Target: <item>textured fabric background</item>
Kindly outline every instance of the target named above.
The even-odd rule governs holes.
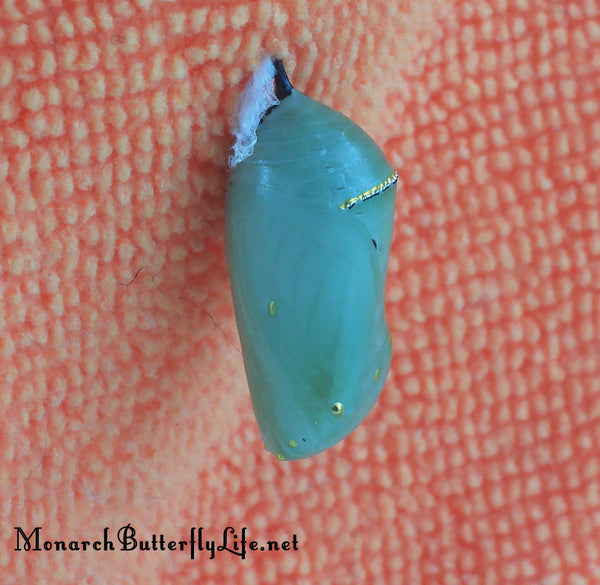
[[[581,585],[600,582],[600,12],[598,1],[491,0],[487,2],[287,1],[278,2],[3,0],[0,4],[0,358],[0,582],[10,584],[199,584],[350,583]],[[306,461],[281,464],[263,449],[251,409],[234,321],[224,256],[224,204],[232,113],[245,80],[265,52],[283,56],[295,87],[351,116],[372,134],[401,174],[386,305],[395,349],[392,368],[379,405],[356,432],[332,450]],[[114,532],[129,522],[142,538],[188,539],[191,526],[202,526],[213,539],[229,524],[259,540],[299,538],[299,551],[250,552],[245,560],[225,552],[190,560],[188,552],[18,552],[14,527],[42,527],[42,539],[98,539],[106,526]]]

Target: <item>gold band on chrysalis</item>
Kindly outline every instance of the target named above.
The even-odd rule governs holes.
[[[340,206],[341,209],[351,209],[356,203],[367,200],[379,194],[398,181],[398,174],[395,170],[387,179],[356,197],[349,199]]]

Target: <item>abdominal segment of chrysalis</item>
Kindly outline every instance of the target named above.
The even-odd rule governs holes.
[[[347,117],[293,89],[280,59],[267,59],[260,65],[241,97],[226,205],[226,249],[235,313],[253,406],[265,447],[281,460],[303,459],[329,448],[351,433],[374,407],[383,387],[391,360],[391,339],[385,317],[385,280],[392,237],[397,175],[373,140]]]

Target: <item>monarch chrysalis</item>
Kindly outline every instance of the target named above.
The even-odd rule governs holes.
[[[397,174],[371,138],[348,118],[293,89],[280,60],[268,60],[258,69],[242,96],[226,205],[227,260],[238,329],[253,406],[265,447],[281,460],[301,459],[329,448],[353,431],[372,409],[382,389],[391,361],[391,340],[384,313],[384,288],[392,234]]]

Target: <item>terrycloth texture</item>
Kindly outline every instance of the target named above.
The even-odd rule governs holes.
[[[349,583],[577,585],[600,582],[600,18],[598,2],[514,1],[466,2],[308,1],[257,2],[78,2],[17,0],[0,5],[0,377],[3,423],[0,429],[1,536],[0,583],[99,584]],[[393,365],[380,402],[361,427],[340,445],[310,460],[281,464],[263,449],[252,414],[234,322],[224,256],[224,202],[232,116],[237,96],[264,52],[282,55],[296,88],[348,114],[372,133],[400,174],[387,304],[394,346]],[[226,552],[190,560],[188,552],[18,552],[14,527],[42,527],[42,539],[99,539],[105,526],[114,532],[129,522],[142,538],[188,539],[190,527],[201,526],[214,539],[230,524],[256,540],[298,538],[299,551],[249,552],[245,560]]]

